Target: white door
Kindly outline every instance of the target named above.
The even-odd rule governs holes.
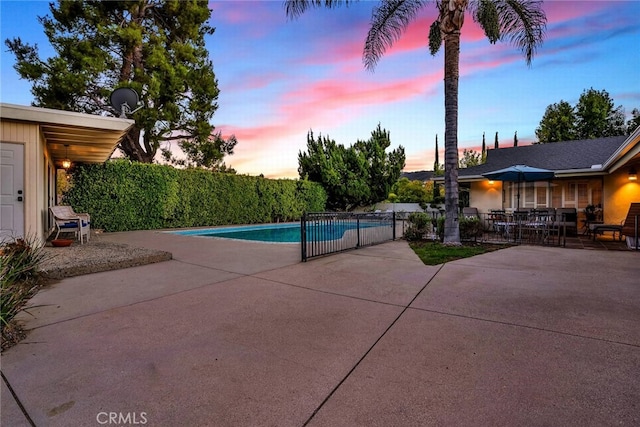
[[[22,144],[2,143],[0,145],[0,241],[9,237],[24,237],[24,180],[23,176],[24,160],[24,148]]]

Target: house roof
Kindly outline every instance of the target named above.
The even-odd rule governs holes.
[[[108,159],[121,139],[135,122],[133,120],[100,116],[74,112],[29,106],[0,103],[0,117],[3,121],[8,120],[18,122],[33,123],[39,125],[50,155],[57,166],[61,165],[63,159],[68,156],[73,162],[100,163]]]
[[[405,177],[412,181],[417,180],[424,182],[431,180],[434,174],[434,171],[416,171],[412,172],[403,172],[400,177]]]
[[[459,170],[459,179],[481,178],[482,174],[514,165],[521,164],[533,167],[547,169],[568,174],[582,172],[604,173],[603,166],[619,149],[627,139],[627,135],[586,140],[568,141],[488,150],[486,162],[481,165],[465,168]]]

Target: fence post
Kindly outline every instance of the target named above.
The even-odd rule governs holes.
[[[360,246],[360,217],[357,213],[356,215],[357,234],[357,243],[356,248],[359,248]]]
[[[392,240],[396,240],[396,213],[397,212],[393,211],[392,218]]]
[[[306,262],[307,260],[307,256],[306,249],[307,245],[306,226],[306,212],[303,212],[301,219],[301,252],[302,262]]]

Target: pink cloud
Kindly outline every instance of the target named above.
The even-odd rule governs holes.
[[[308,114],[309,110],[316,109],[339,109],[354,105],[376,105],[395,102],[412,98],[416,96],[423,96],[427,93],[434,90],[441,82],[441,74],[437,72],[408,79],[386,82],[368,81],[344,79],[340,80],[322,80],[289,92],[283,98],[286,115],[297,116],[301,106],[305,107],[304,114]]]
[[[212,12],[212,16],[214,20],[222,21],[233,24],[254,24],[258,23],[263,24],[271,22],[273,27],[279,25],[285,21],[284,9],[271,7],[270,2],[256,1],[246,2],[221,0],[223,1],[209,1],[209,8]]]
[[[265,159],[280,153],[297,154],[298,150],[304,147],[304,135],[315,125],[322,123],[330,123],[334,127],[338,127],[348,122],[368,105],[376,105],[390,103],[417,96],[423,96],[430,88],[434,88],[440,83],[441,77],[429,75],[407,80],[380,84],[374,82],[350,81],[321,81],[284,94],[281,102],[275,100],[273,105],[280,105],[279,112],[275,114],[276,119],[267,125],[261,124],[254,126],[237,126],[230,124],[219,124],[215,127],[226,137],[234,133],[239,142],[234,155],[228,159],[228,164],[238,169],[262,170],[267,174],[275,176],[283,176],[281,172],[275,172],[263,163],[257,168],[255,159]],[[295,155],[292,159],[292,168],[285,176],[296,176]],[[296,140],[295,146],[285,141]]]
[[[612,2],[602,1],[549,1],[544,3],[543,8],[546,14],[548,20],[548,24],[555,24],[559,22],[563,22],[572,20],[589,15],[606,8],[612,7]]]
[[[261,74],[251,73],[246,73],[235,75],[233,80],[225,82],[224,87],[225,91],[241,92],[262,89],[267,87],[275,82],[280,82],[288,77],[283,73],[273,72],[271,73],[265,73]]]
[[[361,67],[361,61],[364,44],[364,39],[368,30],[368,23],[366,28],[360,32],[352,31],[352,35],[363,33],[362,41],[355,36],[339,42],[330,38],[322,42],[324,44],[318,50],[312,49],[314,53],[306,58],[303,63],[309,65],[321,64],[325,65],[346,62],[353,64],[357,62],[357,66],[351,65],[344,69],[348,71],[354,71]],[[385,56],[405,54],[417,51],[428,55],[428,37],[429,27],[436,17],[436,8],[427,6],[423,10],[408,27],[404,33],[385,54]],[[574,2],[546,2],[544,7],[548,20],[548,25],[560,23],[587,16],[610,6],[605,2],[580,2],[580,7],[575,7]],[[461,35],[463,43],[472,43],[487,40],[481,26],[474,21],[471,15],[467,14]],[[551,30],[547,35],[547,39],[565,37],[571,34],[582,33],[586,29],[574,26],[569,26]],[[318,51],[326,53],[325,57],[317,55]],[[495,62],[493,66],[497,67],[501,66],[502,62]],[[499,44],[514,50],[514,48],[504,43]],[[514,58],[509,58],[506,63],[512,62]]]
[[[415,152],[407,156],[404,170],[408,171],[433,170],[433,166],[435,159],[434,150],[421,150],[423,151]]]

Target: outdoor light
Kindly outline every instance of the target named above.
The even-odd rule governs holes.
[[[65,158],[62,162],[62,167],[65,169],[69,169],[71,165],[71,162],[68,156],[68,144],[65,144]]]
[[[494,185],[494,180],[489,180],[489,185]]]
[[[636,181],[637,179],[637,173],[634,167],[631,167],[629,170],[628,179],[631,181]]]

